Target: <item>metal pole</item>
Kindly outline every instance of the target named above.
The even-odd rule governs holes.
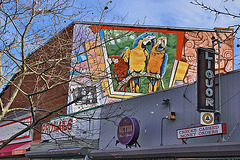
[[[219,84],[219,113],[221,116],[221,87],[220,72],[220,52],[221,42],[218,38],[217,43],[218,41],[218,75],[219,73],[218,77],[219,79],[218,78]],[[221,119],[218,120],[221,122]]]
[[[219,122],[221,123],[222,122],[221,117],[221,86],[220,71],[220,56],[221,58],[220,53],[221,42],[218,38],[218,65],[219,79]],[[220,140],[221,142],[225,142],[226,141],[223,134],[220,135]]]
[[[214,50],[214,44],[216,40],[218,44],[218,80],[219,86],[218,91],[219,89],[218,96],[218,104],[219,102],[218,107],[219,120],[220,124],[222,120],[221,119],[221,86],[220,71],[220,57],[221,59],[220,53],[221,41],[219,39],[215,39],[215,37],[212,37],[212,47]],[[220,135],[220,140],[221,142],[225,142],[226,141],[223,134]]]
[[[168,116],[164,117],[163,117],[161,121],[161,133],[160,137],[161,135],[160,139],[161,143],[160,144],[162,147],[163,143],[163,120],[168,118],[166,117]]]
[[[218,45],[218,54],[217,52],[218,56],[218,83],[219,81],[218,85],[219,83],[219,87],[218,90],[219,88],[218,92],[219,90],[218,95],[218,104],[219,102],[218,107],[218,111],[219,115],[221,115],[221,86],[220,71],[220,56],[221,58],[220,53],[221,41],[219,39],[215,39],[215,37],[212,41],[212,47],[214,50],[214,42],[217,41]],[[219,122],[221,122],[220,116],[219,117]]]

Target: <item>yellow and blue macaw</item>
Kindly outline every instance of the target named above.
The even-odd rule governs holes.
[[[157,91],[157,90],[159,86],[159,81],[164,75],[166,71],[167,64],[168,58],[168,54],[164,52],[166,51],[164,49],[166,48],[167,42],[167,37],[164,37],[162,36],[157,39],[157,42],[153,47],[151,51],[150,56],[147,67],[147,73],[151,73],[156,74],[156,78],[150,77],[148,78],[149,84],[149,92],[152,92]],[[164,86],[163,81],[161,81],[163,89],[164,89]]]
[[[156,41],[156,37],[153,33],[149,33],[147,32],[138,36],[133,43],[132,49],[128,48],[130,47],[125,47],[123,51],[122,56],[125,62],[128,63],[129,67],[129,72],[130,74],[135,72],[138,73],[142,73],[144,70],[146,66],[147,61],[149,58],[149,52],[146,47],[148,45],[153,43],[153,41]],[[134,93],[139,93],[140,87],[140,77],[135,77],[130,80],[130,91]]]

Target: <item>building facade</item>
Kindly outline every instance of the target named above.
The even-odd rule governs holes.
[[[213,135],[215,133],[213,125],[209,125],[207,126],[201,125],[201,116],[197,109],[197,83],[186,85],[171,89],[134,98],[103,107],[101,114],[103,116],[111,110],[118,110],[122,105],[132,109],[126,112],[125,116],[134,117],[139,122],[139,137],[137,141],[141,147],[133,145],[131,147],[119,143],[119,126],[117,126],[123,117],[119,117],[113,120],[101,120],[101,124],[99,150],[90,152],[90,156],[94,159],[133,159],[176,158],[183,158],[230,159],[236,157],[232,159],[239,159],[239,137],[238,132],[240,131],[239,124],[239,106],[239,95],[238,80],[240,73],[237,69],[236,71],[231,72],[221,75],[221,93],[222,104],[220,105],[221,109],[221,115],[215,113],[214,124],[226,124],[226,130],[228,131],[223,134]],[[169,112],[175,112],[175,118],[174,120],[167,118]],[[216,80],[216,90],[218,90],[218,77]],[[170,104],[166,105],[165,102],[168,98]],[[185,136],[183,138],[179,137],[183,135]],[[195,131],[199,128],[199,132]],[[219,106],[217,102],[216,106]],[[194,135],[189,134],[194,133]]]
[[[159,145],[163,149],[169,146],[180,145],[184,142],[192,146],[209,142],[216,143],[222,136],[212,136],[190,139],[176,139],[176,130],[179,129],[199,126],[199,114],[196,110],[197,53],[196,49],[200,47],[213,48],[220,51],[220,58],[215,55],[215,62],[216,74],[220,70],[224,77],[229,77],[236,74],[234,70],[233,36],[231,30],[219,28],[211,29],[184,28],[153,26],[141,26],[114,24],[84,23],[75,23],[70,25],[29,56],[29,64],[40,60],[45,62],[37,70],[43,72],[50,72],[57,76],[49,80],[49,84],[63,83],[38,96],[34,96],[34,103],[39,111],[33,116],[41,119],[25,138],[22,142],[36,143],[25,147],[25,153],[20,155],[32,158],[83,158],[87,156],[98,159],[110,158],[114,159],[126,155],[123,159],[128,158],[142,158],[130,150],[144,153],[143,147],[147,149]],[[134,117],[139,123],[139,137],[137,141],[140,147],[134,148],[118,143],[117,132],[117,125],[123,117]],[[29,93],[42,91],[45,86],[45,80],[36,76],[28,75],[21,88]],[[26,108],[30,106],[28,99],[19,93],[11,108],[21,107]],[[20,121],[30,118],[29,124],[34,123],[33,117],[29,112],[23,113],[16,112],[8,115]],[[235,120],[224,120],[224,114],[215,116],[215,122],[223,122],[227,124],[228,132],[234,126]],[[7,102],[15,86],[7,85],[1,95],[3,103]],[[222,102],[221,107],[225,102],[225,91],[232,94],[232,90],[223,88],[229,83],[224,81],[221,98]],[[213,43],[213,37],[222,41],[221,49]],[[166,152],[152,156],[146,153],[145,157],[161,158]],[[14,157],[13,150],[21,146],[20,144],[13,149],[9,146],[8,155]],[[0,125],[0,130],[12,123],[8,121]],[[2,142],[18,131],[18,129],[4,138]],[[18,75],[13,76],[13,82],[18,80]],[[53,110],[57,110],[42,119],[43,117]],[[61,63],[56,63],[53,59],[57,60],[61,59]],[[175,116],[175,120],[169,119],[170,116]],[[234,139],[233,133],[229,139]],[[128,156],[128,152],[135,154]],[[219,89],[216,82],[216,91]],[[21,141],[15,141],[16,145]],[[216,107],[218,101],[216,96]],[[108,157],[105,153],[110,153]],[[180,147],[178,152],[182,151]]]

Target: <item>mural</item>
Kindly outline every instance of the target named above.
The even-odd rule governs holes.
[[[231,31],[221,32],[211,32],[176,30],[158,29],[137,28],[117,27],[77,24],[74,26],[73,39],[73,56],[71,66],[72,66],[71,75],[72,80],[69,87],[69,102],[77,98],[81,100],[68,107],[68,113],[76,112],[96,106],[121,100],[127,98],[165,89],[179,85],[191,83],[196,81],[197,64],[196,47],[212,47],[212,36],[219,38],[222,42],[220,61],[221,72],[228,72],[233,70],[233,40],[231,35]],[[216,69],[218,68],[217,64],[218,56],[216,56]],[[217,45],[213,48],[217,49]]]
[[[111,80],[109,81],[110,87],[114,94],[122,94],[120,92],[127,92],[126,95],[130,95],[134,96],[135,93],[147,93],[163,89],[168,85],[170,77],[171,69],[176,58],[176,34],[172,33],[145,32],[124,31],[107,30],[103,31],[105,37],[104,41],[107,41],[106,46],[106,56],[108,57],[107,62],[110,69]],[[116,38],[119,35],[124,35],[124,37]]]
[[[184,79],[184,83],[190,83],[196,81],[197,69],[197,59],[196,50],[194,50],[198,47],[205,47],[212,48],[212,37],[219,38],[219,40],[223,42],[221,45],[220,52],[220,67],[221,73],[223,72],[227,72],[232,71],[234,66],[233,63],[233,40],[231,34],[232,33],[226,33],[208,32],[186,31],[184,37],[184,41],[182,53],[181,60],[188,63],[189,65],[188,73],[186,75]],[[216,54],[215,59],[215,66],[216,72],[218,69],[218,58],[219,58]],[[217,52],[218,50],[218,45],[213,46]]]

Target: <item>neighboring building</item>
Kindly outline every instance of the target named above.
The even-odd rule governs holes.
[[[196,110],[196,91],[197,59],[196,48],[201,47],[212,48],[212,37],[223,41],[220,51],[220,73],[232,72],[234,68],[233,38],[231,30],[219,28],[213,29],[205,29],[149,26],[140,26],[113,24],[85,23],[73,23],[50,40],[43,46],[30,55],[28,63],[41,60],[48,62],[42,65],[39,71],[45,70],[49,66],[54,66],[51,71],[60,75],[63,79],[71,79],[71,81],[33,98],[37,109],[42,109],[50,111],[78,99],[77,101],[59,111],[58,114],[53,114],[42,121],[35,127],[42,133],[32,130],[23,138],[9,145],[8,156],[14,159],[13,150],[22,146],[19,142],[34,142],[44,141],[37,144],[32,144],[31,151],[27,152],[27,157],[39,158],[74,157],[89,155],[95,158],[109,158],[102,153],[112,148],[118,151],[114,154],[118,155],[119,147],[124,148],[125,146],[118,144],[115,149],[116,137],[116,126],[102,119],[112,120],[116,123],[120,122],[119,112],[122,116],[134,116],[140,123],[140,136],[138,141],[142,148],[158,146],[161,122],[163,122],[163,135],[162,144],[166,145],[181,144],[180,140],[173,139],[176,135],[176,129],[180,129],[199,122],[199,114]],[[45,83],[38,76],[28,75],[21,88],[29,93],[41,90]],[[12,105],[12,109],[18,107],[27,108],[30,104],[23,95],[19,94]],[[8,85],[0,95],[5,105],[15,86]],[[16,113],[9,115],[24,120],[33,117],[28,113]],[[175,111],[177,120],[173,121],[162,119],[169,113],[165,111]],[[47,61],[49,57],[56,59],[68,57],[55,68],[54,63]],[[170,106],[162,107],[162,101],[170,99]],[[65,81],[57,77],[49,81],[53,83]],[[1,123],[0,132],[10,122]],[[44,112],[36,112],[36,118],[43,116]],[[207,142],[195,138],[192,143]],[[218,66],[218,55],[215,59],[216,73]],[[60,140],[58,145],[51,140],[53,138]],[[13,77],[15,83],[18,79],[18,74]],[[216,138],[206,138],[214,143]],[[100,151],[94,151],[88,152],[95,147]],[[29,146],[21,153],[23,157]],[[9,138],[17,130],[5,137]],[[232,125],[233,121],[225,121]],[[61,44],[67,44],[64,48]],[[213,48],[218,49],[216,44]],[[153,157],[164,157],[157,155]]]
[[[68,79],[70,75],[70,70],[69,66],[70,62],[62,61],[60,64],[53,68],[48,67],[53,66],[55,62],[48,61],[49,58],[58,59],[64,56],[71,55],[72,47],[72,30],[73,26],[70,26],[45,43],[45,45],[38,49],[28,56],[28,65],[32,67],[33,70],[40,73],[45,70],[47,72],[56,73],[61,74],[62,79],[66,78]],[[30,149],[30,144],[34,143],[38,143],[41,139],[41,134],[37,131],[41,131],[41,127],[42,123],[46,123],[50,121],[51,118],[58,116],[55,112],[53,115],[46,118],[37,125],[32,129],[26,132],[12,141],[9,145],[0,150],[0,158],[7,159],[7,157],[12,156],[8,159],[19,158],[17,157],[21,156],[25,157],[25,151]],[[69,84],[65,83],[41,94],[40,96],[38,95],[33,96],[33,102],[35,106],[34,118],[36,119],[42,117],[46,112],[43,111],[50,111],[66,104],[68,100],[68,85]],[[21,89],[27,93],[33,93],[42,90],[46,88],[46,83],[36,74],[31,74],[25,76]],[[6,140],[26,127],[22,124],[12,121],[5,121],[0,124],[0,143]],[[12,112],[5,117],[5,119],[17,120],[25,123],[29,126],[33,121],[33,117],[32,113],[20,110],[15,110],[17,111]],[[28,98],[23,93],[19,92],[13,102],[10,109],[18,108],[22,108],[29,109],[31,105]],[[15,88],[10,82],[3,90],[0,95],[3,104],[6,104],[10,98]],[[44,77],[46,81],[50,85],[53,81],[57,83],[62,81],[59,77]],[[17,74],[12,77],[11,81],[16,84],[17,84],[19,78],[19,74]],[[66,114],[67,110],[66,107],[58,112],[60,114]],[[68,44],[63,48],[61,48],[61,44]],[[40,65],[36,65],[39,61]],[[50,70],[46,70],[47,68]]]

